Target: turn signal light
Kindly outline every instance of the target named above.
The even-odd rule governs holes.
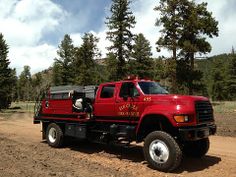
[[[180,123],[184,123],[189,121],[189,117],[185,115],[175,115],[174,118],[176,122]]]

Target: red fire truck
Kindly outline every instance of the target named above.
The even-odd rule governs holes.
[[[104,83],[98,87],[92,86],[63,86],[51,87],[42,100],[36,104],[35,109],[34,124],[42,123],[42,136],[51,147],[61,147],[65,139],[69,137],[74,137],[80,139],[85,139],[96,142],[107,143],[117,143],[144,142],[143,148],[144,156],[147,161],[152,168],[162,171],[172,171],[178,167],[181,162],[183,154],[195,157],[201,157],[205,155],[209,148],[209,135],[215,134],[216,130],[216,126],[214,120],[212,105],[206,97],[199,96],[173,95],[169,93],[156,82],[146,79],[132,78],[123,81]]]

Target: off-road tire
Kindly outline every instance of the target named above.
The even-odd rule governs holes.
[[[184,145],[183,151],[186,156],[197,158],[201,158],[202,157],[208,152],[210,144],[209,139],[210,138],[205,138],[200,140],[194,141],[186,142]]]
[[[64,141],[64,137],[63,132],[59,125],[55,124],[56,123],[52,123],[48,125],[46,133],[46,139],[48,144],[53,147],[57,148],[62,147]]]
[[[180,165],[182,158],[182,152],[179,145],[178,144],[172,136],[165,132],[161,131],[154,131],[147,135],[147,137],[145,138],[143,150],[144,152],[144,156],[150,167],[156,170],[162,171],[165,172],[170,172],[174,170]],[[161,142],[160,144],[168,150],[169,154],[165,161],[159,162],[152,157],[153,152],[151,152],[152,147],[157,145],[159,144],[154,142]]]

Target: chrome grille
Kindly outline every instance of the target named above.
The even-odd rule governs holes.
[[[208,101],[196,101],[195,104],[197,118],[198,122],[204,122],[213,121],[214,119],[213,113],[213,109],[211,103]]]

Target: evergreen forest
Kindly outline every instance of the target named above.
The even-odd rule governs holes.
[[[10,68],[10,61],[8,56],[9,50],[9,46],[0,31],[0,109],[9,107],[12,101],[34,101],[42,91],[51,86],[66,85],[98,85],[103,82],[116,81],[123,79],[130,75],[156,80],[171,93],[178,94],[199,95],[208,96],[212,101],[232,100],[236,100],[236,56],[233,46],[228,53],[215,56],[199,59],[199,56],[208,56],[212,49],[209,39],[219,36],[218,22],[207,9],[207,3],[197,3],[196,1],[184,0],[160,0],[153,9],[156,13],[156,21],[152,24],[160,28],[161,37],[156,39],[156,47],[151,45],[143,33],[135,34],[132,32],[138,19],[134,16],[131,7],[132,0],[112,0],[110,11],[110,16],[107,17],[105,23],[108,29],[106,39],[110,41],[111,45],[107,48],[108,52],[104,58],[101,57],[101,52],[98,46],[99,38],[89,32],[85,33],[82,37],[82,44],[79,46],[75,46],[69,34],[65,34],[62,41],[58,44],[57,55],[51,67],[35,74],[31,74],[30,66],[25,66],[22,72],[17,77],[16,70]],[[159,57],[153,57],[151,50],[152,46],[156,48],[160,55]],[[161,56],[162,50],[168,50],[171,56]]]

